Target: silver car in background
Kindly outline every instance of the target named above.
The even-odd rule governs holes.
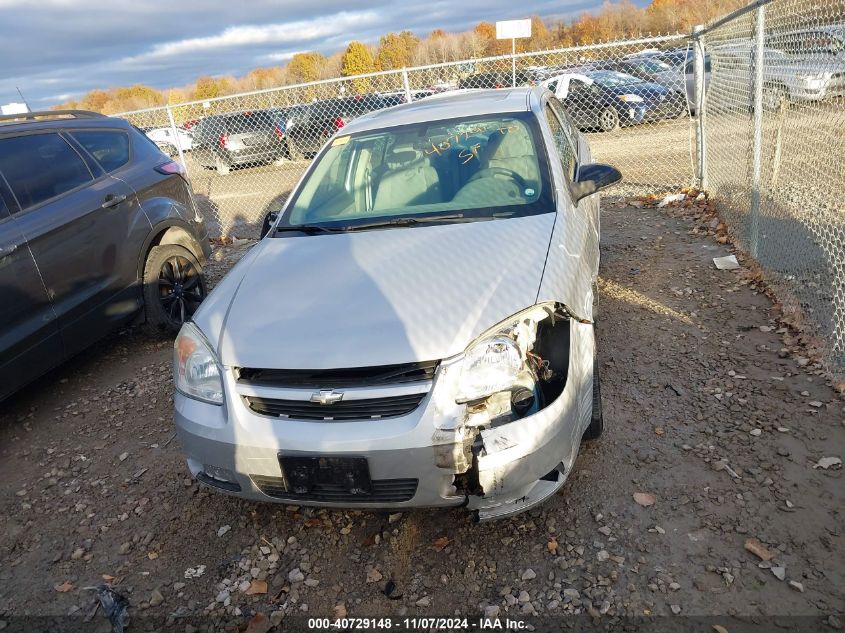
[[[212,292],[175,342],[175,415],[178,433],[192,475],[210,487],[249,499],[331,507],[391,508],[464,506],[482,520],[510,515],[533,507],[559,490],[572,470],[582,438],[598,437],[603,425],[595,364],[594,305],[599,258],[599,200],[594,193],[622,178],[616,168],[591,163],[589,148],[550,91],[522,89],[458,91],[362,116],[341,129],[320,152],[266,235]]]

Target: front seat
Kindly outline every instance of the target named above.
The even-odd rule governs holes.
[[[423,152],[410,146],[395,147],[386,158],[388,170],[381,176],[374,202],[374,210],[394,209],[415,205],[442,202],[442,197],[438,173],[425,157]]]
[[[482,164],[484,168],[502,168],[516,173],[527,183],[537,185],[539,181],[539,173],[537,155],[527,129],[519,124],[503,134],[499,133],[500,138],[496,144],[495,139],[491,139],[491,147],[488,148],[486,161]]]

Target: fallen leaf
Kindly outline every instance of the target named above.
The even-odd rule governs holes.
[[[66,581],[61,584],[53,586],[56,592],[62,593],[66,593],[72,590],[74,585],[68,581]]]
[[[105,582],[110,583],[115,579],[115,577],[108,574],[103,574],[101,577]]]
[[[547,547],[549,551],[551,554],[555,554],[557,550],[558,546],[558,541],[557,543],[556,539],[553,538],[547,542]]]
[[[750,552],[759,557],[761,560],[768,561],[775,557],[771,552],[770,552],[756,539],[747,539],[744,545],[745,549]]]
[[[333,609],[333,615],[335,620],[346,618],[347,614],[347,610],[344,603],[336,605]]]
[[[310,528],[313,527],[318,527],[323,524],[322,523],[322,522],[319,518],[313,517],[308,519],[304,522],[305,526]]]
[[[648,507],[654,505],[656,502],[656,496],[650,493],[638,492],[633,494],[633,498],[636,503],[644,507]]]
[[[842,460],[837,457],[823,457],[812,467],[815,469],[821,468],[823,469],[827,469],[833,466],[842,465]]]
[[[249,621],[244,633],[266,633],[273,627],[268,617],[263,613],[258,612]]]
[[[266,594],[268,590],[267,581],[255,579],[251,581],[249,588],[248,588],[245,593],[247,595]]]
[[[434,541],[432,547],[435,551],[439,552],[446,548],[449,544],[449,537],[443,536]]]
[[[713,625],[713,630],[717,633],[729,633],[727,629],[726,628],[722,626],[717,624],[718,625]]]
[[[148,559],[150,560],[154,560],[158,558],[159,556],[160,555],[156,552],[149,552],[147,555]]]

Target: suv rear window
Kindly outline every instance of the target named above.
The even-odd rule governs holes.
[[[118,131],[91,130],[87,131],[75,131],[70,134],[93,156],[106,172],[111,172],[125,165],[129,160],[129,144],[128,137],[125,133]]]
[[[26,209],[81,186],[93,180],[91,173],[79,154],[57,133],[47,133],[0,139],[0,170],[5,176],[22,210]]]

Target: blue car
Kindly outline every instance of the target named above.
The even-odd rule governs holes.
[[[591,70],[577,69],[547,80],[544,84],[557,95],[580,130],[598,130],[609,132],[619,127],[677,117],[686,112],[686,104],[683,95],[656,83],[648,82],[622,72],[610,70]]]

